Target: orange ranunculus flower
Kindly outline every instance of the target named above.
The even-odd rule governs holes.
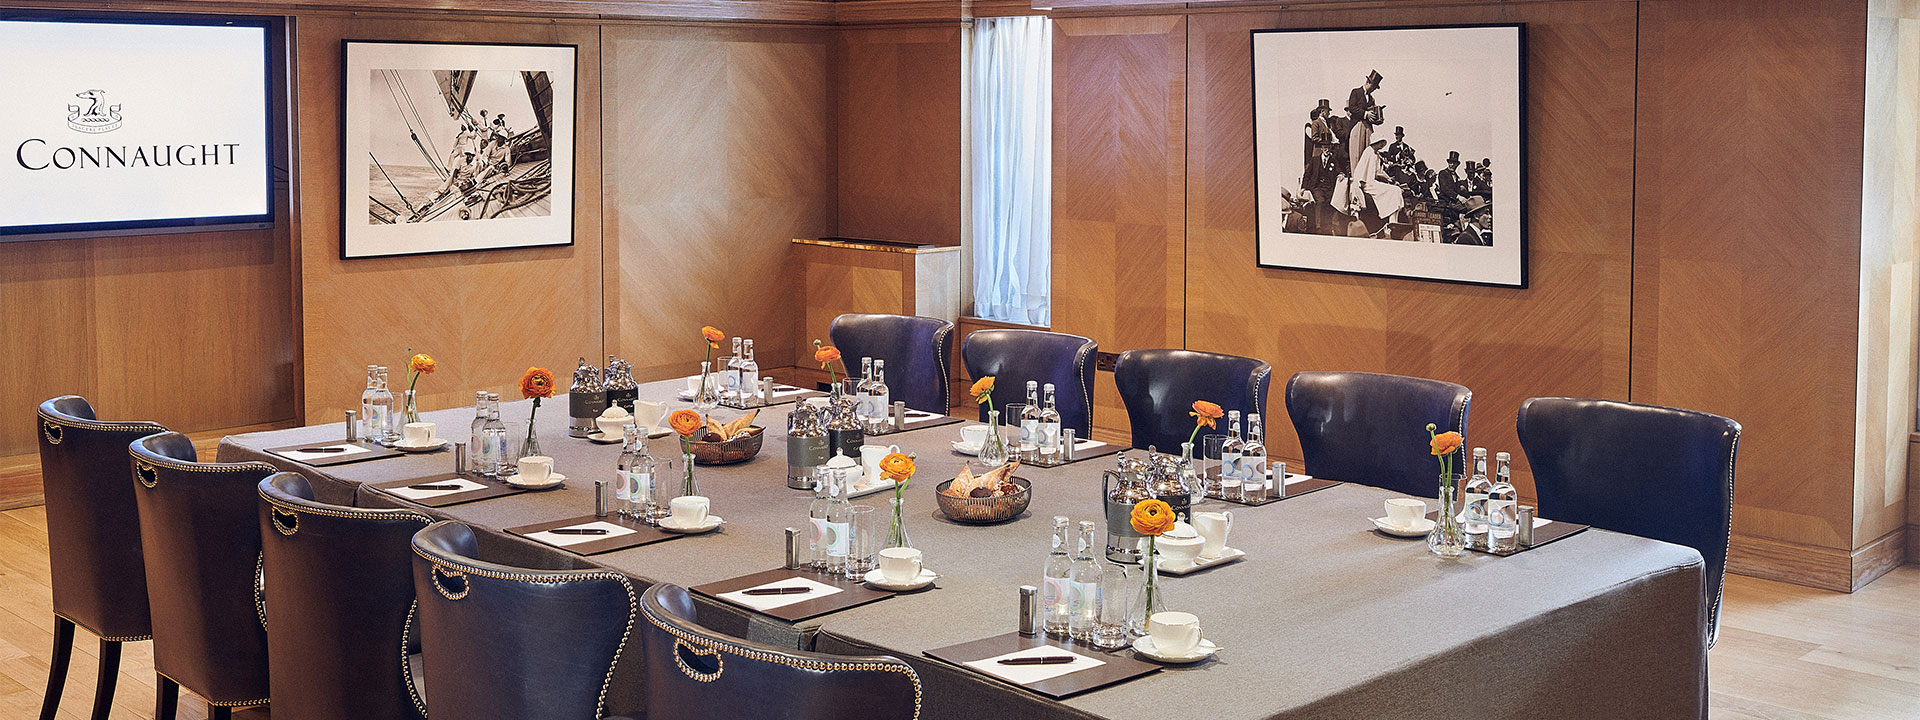
[[[1147,536],[1157,536],[1173,528],[1177,520],[1172,508],[1164,501],[1151,499],[1138,502],[1130,513],[1130,524],[1135,531]]]
[[[710,326],[704,326],[701,330],[702,336],[711,343],[717,343],[725,340],[725,334],[717,328]]]
[[[1202,400],[1196,400],[1192,405],[1193,410],[1189,415],[1196,418],[1196,425],[1203,425],[1210,428],[1217,428],[1216,420],[1224,416],[1224,412],[1218,404]]]
[[[902,482],[912,477],[916,470],[915,461],[906,454],[896,452],[885,456],[880,463],[880,468],[883,475],[898,482]]]
[[[423,353],[414,355],[409,362],[409,367],[414,371],[421,374],[432,374],[436,368],[436,361],[429,355]]]
[[[530,367],[520,380],[520,389],[524,398],[550,398],[553,394],[555,387],[555,379],[553,373],[548,369],[536,367]]]
[[[689,409],[679,409],[670,414],[668,421],[670,428],[683,437],[690,437],[696,432],[704,428],[705,424],[699,413]]]
[[[816,349],[814,356],[815,361],[820,363],[824,366],[830,363],[841,359],[841,354],[839,350],[832,346],[821,346]]]
[[[1443,456],[1458,450],[1463,443],[1463,438],[1459,433],[1450,431],[1431,437],[1431,454],[1438,456]]]
[[[977,403],[985,403],[985,398],[989,397],[995,386],[995,376],[985,376],[975,381],[971,387],[969,392],[975,399]]]

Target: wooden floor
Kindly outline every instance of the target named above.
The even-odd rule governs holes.
[[[1920,719],[1920,566],[1907,564],[1851,596],[1738,576],[1728,577],[1721,637],[1711,656],[1711,718],[1729,720],[1877,720]],[[0,512],[0,641],[0,718],[37,718],[46,681],[52,634],[45,514],[40,506]],[[150,642],[126,645],[112,719],[152,718],[154,691]],[[97,641],[81,631],[60,714],[61,719],[83,720],[90,710],[95,679]],[[179,718],[205,718],[204,704],[183,694]],[[267,717],[257,710],[238,717]]]

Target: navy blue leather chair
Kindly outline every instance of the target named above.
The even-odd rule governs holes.
[[[52,720],[56,716],[71,658],[76,624],[99,637],[99,665],[92,718],[103,720],[108,716],[116,684],[122,643],[151,638],[147,587],[133,487],[128,481],[131,465],[125,448],[140,437],[166,431],[160,424],[149,422],[101,422],[91,405],[79,396],[62,396],[42,402],[38,408],[39,452],[44,489],[55,635],[41,719]]]
[[[1425,425],[1435,424],[1437,433],[1456,431],[1466,436],[1471,393],[1464,385],[1388,374],[1352,372],[1301,372],[1289,379],[1286,390],[1286,407],[1301,444],[1306,471],[1315,477],[1373,486],[1417,497],[1437,496],[1440,459],[1430,454],[1430,437]],[[1464,452],[1453,458],[1453,467],[1460,472],[1472,472],[1463,466]]]
[[[1091,339],[1075,335],[1024,329],[987,329],[971,333],[962,341],[962,357],[969,376],[976,379],[989,376],[997,377],[993,397],[994,407],[1005,408],[1007,404],[1025,402],[1025,383],[1030,380],[1042,384],[1055,384],[1056,407],[1060,414],[1063,428],[1074,428],[1079,438],[1087,439],[1091,431],[1091,399],[1097,344]],[[979,419],[986,421],[986,405],[979,408]]]
[[[337,506],[318,502],[306,477],[283,471],[258,482],[260,531],[263,546],[262,575],[272,621],[268,626],[268,659],[274,718],[281,720],[418,720],[425,715],[425,703],[415,694],[406,638],[414,606],[411,536],[434,521],[416,511]]]
[[[1238,410],[1244,415],[1260,412],[1264,417],[1271,369],[1268,363],[1257,359],[1180,349],[1129,350],[1120,355],[1114,367],[1115,381],[1130,419],[1132,447],[1143,449],[1153,445],[1163,452],[1176,453],[1193,431],[1195,421],[1189,414],[1193,401],[1206,400],[1220,405],[1224,412]],[[1225,420],[1215,432],[1226,432]]]
[[[920,717],[922,690],[917,673],[902,660],[889,656],[854,657],[787,650],[710,631],[695,622],[695,606],[687,591],[675,585],[658,584],[647,589],[642,601],[648,720],[744,720],[766,718],[789,720],[911,720]]]
[[[1517,417],[1518,436],[1531,469],[1542,516],[1692,547],[1701,553],[1705,564],[1709,648],[1716,639],[1730,532],[1736,452],[1741,428],[1736,421],[1709,413],[1650,405],[1594,399],[1533,398],[1523,402]]]
[[[418,532],[413,539],[414,586],[418,599],[417,620],[424,663],[425,693],[430,717],[466,720],[593,720],[604,717],[605,698],[617,665],[632,651],[628,642],[638,615],[638,597],[626,576],[607,570],[536,570],[498,564],[478,558],[475,534],[466,524],[442,520]]]
[[[840,350],[850,373],[859,373],[860,358],[867,357],[885,361],[887,383],[893,400],[905,402],[909,408],[945,415],[950,411],[948,387],[948,359],[952,352],[952,323],[935,318],[882,314],[842,314],[833,321],[829,334],[832,344]]]
[[[267,616],[259,581],[261,554],[257,483],[278,469],[264,462],[199,463],[191,440],[178,432],[167,432],[141,438],[129,446],[154,631],[154,666],[159,678],[156,720],[173,720],[182,686],[207,701],[213,720],[229,718],[233,708],[267,705],[270,698],[266,632]]]

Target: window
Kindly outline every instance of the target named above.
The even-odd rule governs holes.
[[[1042,326],[1050,325],[1051,20],[1043,16],[976,19],[973,30],[971,68],[971,191],[974,315],[985,319]]]

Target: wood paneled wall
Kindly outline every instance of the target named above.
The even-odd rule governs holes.
[[[308,16],[294,19],[297,59],[300,214],[299,237],[306,394],[303,412],[306,422],[337,422],[343,409],[357,407],[366,364],[388,364],[396,385],[405,383],[400,371],[409,347],[435,355],[440,370],[419,382],[423,410],[469,404],[476,389],[510,392],[527,366],[540,364],[566,376],[578,355],[602,355],[601,100],[601,55],[599,27],[579,24]],[[574,245],[469,253],[340,260],[340,110],[344,38],[363,40],[422,40],[570,44],[578,46],[578,86]]]
[[[790,240],[834,235],[834,114],[829,72],[832,37],[827,29],[608,27],[605,42],[606,299],[607,349],[634,360],[637,374],[653,378],[692,373],[705,352],[697,330],[707,324],[756,341],[756,355],[764,368],[788,365],[804,339],[796,337],[800,304],[792,301],[799,285]]]
[[[957,20],[940,24],[840,29],[834,39],[837,134],[838,236],[950,245],[961,244],[964,186],[962,54],[964,29]]]
[[[1856,343],[1866,334],[1912,319],[1899,303],[1863,328],[1858,310],[1913,283],[1896,269],[1911,253],[1862,258],[1862,116],[1866,61],[1865,2],[1813,6],[1784,0],[1434,3],[1324,3],[1270,11],[1251,9],[1138,10],[1110,7],[1079,16],[1055,9],[1055,328],[1097,338],[1105,352],[1170,345],[1255,356],[1275,365],[1275,392],[1294,371],[1336,369],[1390,372],[1456,381],[1475,389],[1471,443],[1514,452],[1523,494],[1532,488],[1512,426],[1518,406],[1528,396],[1571,395],[1667,404],[1725,414],[1744,423],[1735,515],[1737,567],[1775,576],[1797,561],[1823,566],[1816,583],[1845,590],[1871,562],[1859,555],[1899,513],[1856,506],[1856,469],[1880,508],[1903,503],[1904,486],[1886,478],[1877,441],[1856,448]],[[1533,288],[1511,290],[1256,268],[1248,31],[1257,28],[1516,22],[1528,23],[1529,246]],[[1867,345],[1885,382],[1911,361],[1910,333]],[[1100,427],[1123,428],[1125,419],[1109,386],[1098,397]],[[1277,455],[1298,457],[1297,440],[1287,423],[1275,423],[1269,440]],[[1912,402],[1879,385],[1882,410]]]

